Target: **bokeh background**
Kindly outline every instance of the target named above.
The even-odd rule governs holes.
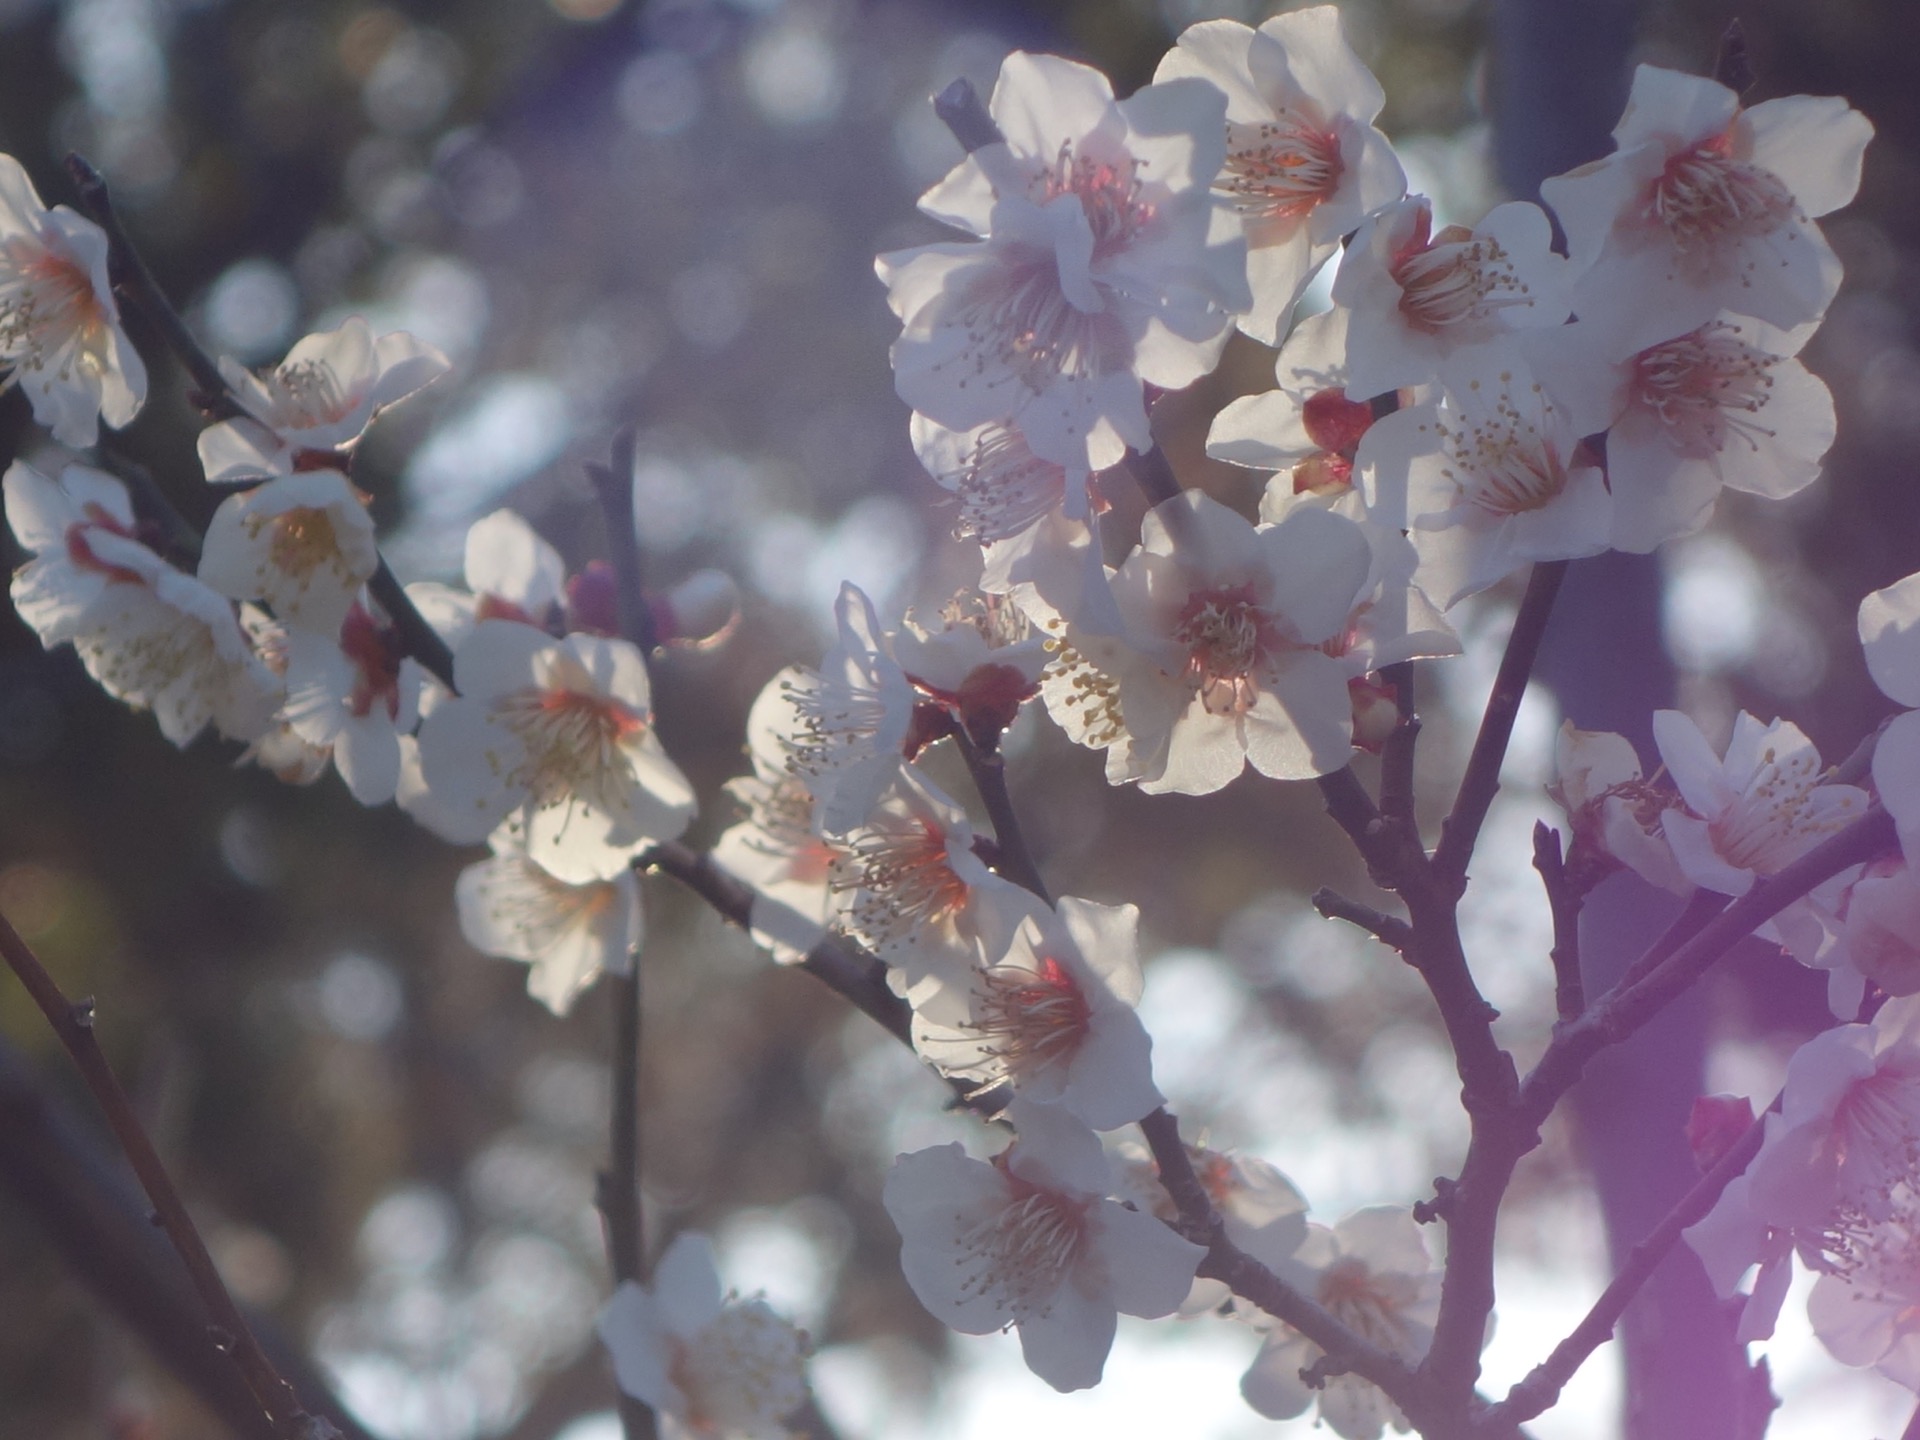
[[[943,600],[973,563],[912,456],[885,357],[893,331],[872,254],[939,237],[911,202],[958,157],[926,98],[958,74],[986,90],[1008,48],[1051,48],[1103,66],[1124,94],[1191,20],[1264,17],[1273,6],[1215,1],[469,0],[383,5],[227,0],[0,0],[0,148],[26,163],[50,203],[71,199],[59,157],[77,149],[103,169],[144,252],[209,345],[257,365],[350,313],[422,335],[454,357],[457,375],[380,421],[357,471],[404,578],[450,578],[470,519],[511,502],[579,566],[606,549],[581,465],[634,425],[641,542],[655,584],[716,565],[744,590],[744,623],[721,651],[668,655],[657,676],[662,735],[707,802],[695,839],[724,828],[748,702],[781,663],[816,660],[843,576],[894,606]],[[74,992],[98,996],[102,1034],[238,1292],[312,1353],[371,1433],[392,1440],[608,1435],[611,1384],[590,1332],[607,1283],[592,1183],[605,1149],[610,1015],[599,991],[558,1021],[524,995],[522,968],[472,953],[454,923],[451,881],[470,862],[391,810],[362,811],[334,779],[290,790],[210,740],[180,754],[8,614],[0,616],[0,905]],[[711,1229],[732,1284],[766,1292],[813,1333],[822,1407],[848,1439],[1044,1432],[1252,1437],[1306,1432],[1255,1418],[1233,1391],[1255,1340],[1223,1322],[1125,1328],[1103,1390],[1061,1399],[1023,1373],[1010,1340],[951,1340],[904,1288],[878,1187],[897,1150],[977,1134],[905,1052],[802,975],[777,970],[667,880],[647,882],[645,1146],[651,1233]],[[1418,984],[1385,952],[1313,917],[1304,898],[1320,883],[1365,890],[1311,789],[1246,779],[1205,800],[1108,791],[1097,762],[1030,718],[1010,743],[1015,800],[1055,890],[1143,907],[1158,1076],[1190,1128],[1279,1163],[1329,1222],[1354,1204],[1418,1200],[1464,1144],[1450,1062]],[[1796,719],[1837,759],[1884,713],[1850,636],[1857,597],[1920,566],[1920,272],[1915,269],[1920,13],[1904,0],[1766,0],[1739,7],[1765,95],[1845,92],[1878,126],[1860,202],[1827,226],[1849,274],[1808,360],[1835,390],[1842,430],[1824,482],[1784,507],[1728,502],[1713,533],[1674,547],[1645,586],[1687,707],[1723,732],[1738,706]],[[62,1256],[17,1144],[47,1093],[100,1145],[90,1105],[21,992],[0,982],[0,1257],[0,1438],[170,1440],[216,1424]],[[1622,93],[1626,70],[1612,52],[1515,55],[1512,0],[1345,0],[1347,30],[1388,90],[1383,124],[1444,214],[1470,222],[1502,194],[1496,139],[1541,123],[1502,81],[1527,62],[1594,70]],[[1604,1214],[1581,1135],[1563,1123],[1523,1169],[1507,1235],[1491,1380],[1517,1379],[1605,1279]],[[1536,1050],[1552,1017],[1543,910],[1522,857],[1551,766],[1552,701],[1530,701],[1477,873],[1468,938],[1511,1045]],[[1710,1087],[1770,1096],[1786,1054],[1823,1016],[1819,981],[1757,950],[1711,984],[1693,1043]],[[1773,1357],[1782,1435],[1894,1434],[1906,1413],[1888,1386],[1826,1365],[1791,1323]],[[1426,681],[1425,814],[1442,808],[1514,598],[1495,594],[1462,617],[1475,651]],[[1203,459],[1205,419],[1231,396],[1270,385],[1270,352],[1236,338],[1218,375],[1163,404],[1155,423],[1181,475],[1250,513],[1262,478]],[[134,322],[157,381],[145,414],[112,445],[145,465],[191,517],[208,515],[181,377]],[[1719,0],[1595,1],[1632,35],[1630,57],[1706,71],[1734,7]],[[1615,1360],[1604,1352],[1539,1436],[1621,1435]],[[18,395],[0,399],[0,452],[34,457],[43,446]],[[1653,635],[1576,663],[1657,675]],[[1117,544],[1138,502],[1118,487]]]

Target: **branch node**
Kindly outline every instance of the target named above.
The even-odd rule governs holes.
[[[94,997],[88,996],[72,1003],[68,1013],[73,1024],[81,1030],[90,1031],[94,1028],[96,1007]]]
[[[1449,1218],[1455,1206],[1458,1189],[1457,1181],[1445,1176],[1437,1176],[1433,1180],[1434,1196],[1433,1200],[1416,1202],[1412,1209],[1412,1215],[1415,1221],[1423,1225]]]

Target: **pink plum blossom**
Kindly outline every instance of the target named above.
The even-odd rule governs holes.
[[[1910,859],[1920,854],[1920,714],[1915,707],[1920,707],[1920,573],[1865,596],[1858,609],[1857,626],[1869,672],[1878,687],[1889,698],[1908,709],[1888,721],[1876,744],[1871,767],[1875,790],[1899,829],[1903,851]]]

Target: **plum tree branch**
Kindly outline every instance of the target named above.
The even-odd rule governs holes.
[[[198,1230],[99,1045],[95,1030],[93,1001],[71,1002],[7,918],[0,914],[0,954],[25,987],[85,1079],[154,1208],[156,1219],[182,1260],[211,1321],[205,1334],[209,1349],[228,1355],[280,1440],[339,1440],[340,1432],[330,1421],[309,1413],[292,1386],[275,1368],[226,1288]]]

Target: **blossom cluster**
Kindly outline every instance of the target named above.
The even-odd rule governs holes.
[[[1250,26],[1215,20],[1188,29],[1148,85],[1123,100],[1089,67],[1017,52],[1006,60],[973,149],[920,203],[966,236],[878,258],[900,331],[892,361],[916,453],[982,551],[979,582],[940,609],[888,618],[855,586],[840,591],[829,652],[770,679],[748,716],[749,774],[726,787],[741,811],[711,858],[751,891],[749,929],[783,963],[850,946],[882,966],[918,1055],[1012,1139],[987,1160],[954,1143],[900,1156],[884,1184],[908,1283],[931,1312],[965,1334],[1016,1327],[1030,1368],[1062,1391],[1098,1383],[1121,1315],[1229,1315],[1262,1337],[1242,1393],[1263,1416],[1318,1415],[1349,1440],[1409,1425],[1382,1390],[1347,1372],[1309,1389],[1315,1342],[1199,1273],[1207,1253],[1123,1131],[1161,1110],[1144,1023],[1138,908],[1047,891],[1011,822],[1001,742],[1024,713],[1044,713],[1119,786],[1203,796],[1242,777],[1323,778],[1382,741],[1408,713],[1395,666],[1459,652],[1450,610],[1530,563],[1655,548],[1705,525],[1723,486],[1781,498],[1811,483],[1834,434],[1831,398],[1796,357],[1836,293],[1840,269],[1814,221],[1851,199],[1870,127],[1842,101],[1798,97],[1747,107],[1718,83],[1642,66],[1609,155],[1465,226],[1435,214],[1374,124],[1384,96],[1323,5]],[[693,822],[695,793],[655,734],[647,654],[621,628],[604,566],[577,573],[513,512],[486,515],[466,535],[464,586],[398,586],[382,565],[353,457],[370,423],[449,369],[433,347],[348,317],[258,376],[226,360],[197,460],[222,499],[198,551],[109,461],[10,466],[7,520],[31,557],[12,579],[13,602],[47,647],[71,644],[92,676],[184,746],[210,727],[289,782],[334,771],[362,804],[396,803],[441,838],[491,850],[456,882],[461,926],[478,949],[528,963],[530,992],[556,1013],[641,943],[637,864]],[[1836,1354],[1920,1387],[1912,1240],[1920,1224],[1920,885],[1903,857],[1843,871],[1778,913],[1762,932],[1828,975],[1838,1027],[1802,1049],[1754,1166],[1692,1237],[1725,1293],[1761,1264],[1744,1334],[1767,1330],[1794,1251],[1820,1273],[1815,1319]],[[1565,732],[1560,767],[1577,884],[1623,865],[1672,892],[1741,896],[1880,803],[1920,841],[1920,722],[1908,711],[1880,736],[1868,786],[1836,777],[1794,725],[1741,714],[1723,753],[1678,711],[1654,718],[1662,768],[1650,779],[1621,737]],[[778,1437],[805,1400],[804,1339],[760,1301],[723,1296],[707,1244],[689,1234],[667,1248],[652,1286],[622,1285],[601,1324],[621,1385],[686,1435]],[[138,411],[146,373],[118,324],[104,235],[79,215],[45,208],[16,164],[0,158],[0,357],[60,446],[84,449]],[[1199,1149],[1189,1156],[1227,1240],[1378,1350],[1417,1364],[1434,1335],[1440,1278],[1410,1210],[1376,1206],[1323,1227],[1278,1169]],[[1209,373],[1234,330],[1277,349],[1274,389],[1227,405],[1207,440],[1213,457],[1272,475],[1245,508],[1157,481],[1151,401]],[[1890,700],[1920,707],[1920,575],[1868,597],[1858,623],[1869,666]],[[1113,532],[1105,485],[1132,466],[1153,497],[1135,542]],[[1338,255],[1327,312],[1295,315],[1311,280]],[[991,831],[937,781],[964,766]]]

